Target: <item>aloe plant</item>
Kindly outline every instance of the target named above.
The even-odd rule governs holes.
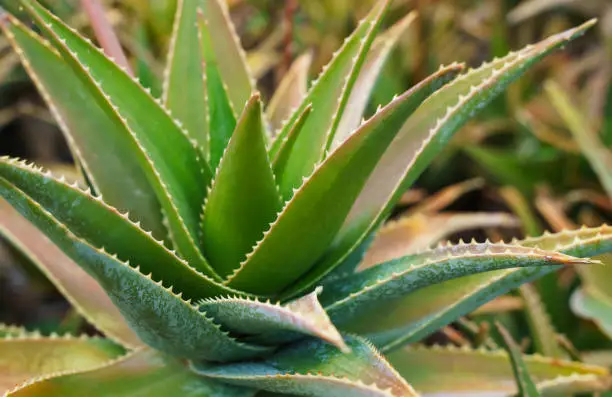
[[[34,0],[20,0],[44,38],[6,13],[0,25],[61,126],[89,187],[83,189],[19,159],[0,158],[1,233],[37,265],[86,319],[104,333],[105,338],[58,336],[45,337],[11,326],[0,327],[0,384],[11,396],[126,395],[251,396],[262,391],[285,395],[328,396],[413,396],[428,386],[410,386],[413,365],[400,365],[411,356],[398,348],[421,339],[483,303],[523,283],[565,265],[594,263],[586,257],[611,250],[612,234],[607,228],[585,229],[569,238],[564,233],[511,243],[458,243],[392,257],[357,272],[365,252],[376,258],[369,243],[400,197],[466,120],[539,59],[586,31],[591,22],[463,73],[458,63],[443,68],[391,101],[368,120],[361,121],[369,92],[393,34],[374,40],[390,1],[379,1],[300,100],[288,89],[275,103],[297,102],[294,110],[264,109],[223,3],[216,0],[179,0],[162,98],[153,97],[119,65]],[[559,376],[572,386],[574,372],[598,378],[608,373],[604,368],[548,362],[533,382],[549,382]],[[272,113],[280,128],[273,132],[267,119]],[[505,379],[497,378],[496,390],[507,388]],[[286,112],[286,120],[279,123],[279,112]],[[394,368],[383,353],[399,364]],[[427,384],[437,387],[435,375]]]

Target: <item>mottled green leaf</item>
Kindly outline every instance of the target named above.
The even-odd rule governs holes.
[[[108,337],[127,347],[135,347],[142,346],[142,342],[129,327],[118,310],[113,304],[106,293],[95,280],[68,257],[39,230],[15,211],[6,201],[0,199],[0,235],[5,238],[31,261],[51,282],[58,290],[83,317]]]
[[[262,362],[250,363],[239,363],[226,365],[194,364],[193,369],[201,375],[233,384],[293,395],[343,397],[348,396],[363,397],[367,396],[388,397],[407,397],[416,395],[412,389],[371,345],[362,338],[347,336],[347,343],[351,349],[351,353],[343,353],[331,345],[315,340],[299,342],[286,348]]]
[[[203,301],[199,305],[200,310],[212,318],[224,328],[241,335],[252,335],[247,340],[262,344],[270,344],[275,345],[289,341],[294,341],[305,335],[313,336],[326,341],[347,352],[347,348],[343,338],[331,322],[327,314],[319,302],[317,296],[320,292],[317,291],[283,305],[238,298],[217,298]]]
[[[225,361],[252,357],[265,352],[266,348],[243,344],[234,340],[209,318],[199,312],[196,307],[173,292],[171,286],[166,286],[141,272],[138,263],[125,263],[101,249],[95,248],[71,233],[47,212],[20,191],[11,187],[4,179],[0,177],[0,193],[25,217],[33,223],[70,257],[94,278],[107,293],[127,322],[143,342],[161,351],[180,357]],[[219,292],[209,291],[211,297]]]
[[[209,153],[209,137],[207,100],[205,76],[197,22],[197,8],[200,2],[195,0],[178,0],[172,38],[166,67],[164,83],[164,92],[163,96],[165,105],[176,119],[182,122],[189,134],[197,143],[207,157]]]
[[[247,257],[238,270],[228,279],[228,285],[242,290],[265,294],[273,294],[286,287],[308,271],[329,246],[369,175],[407,117],[417,105],[415,98],[435,81],[455,72],[455,68],[448,68],[398,97],[364,124],[339,147],[335,149],[295,193],[285,206],[276,220],[265,233],[264,237]],[[312,214],[317,214],[317,219],[313,223]],[[292,266],[286,266],[289,257]],[[307,278],[305,282],[312,282],[313,278]]]
[[[41,337],[27,335],[0,339],[0,393],[3,394],[29,379],[58,372],[67,371],[85,370],[97,367],[121,355],[123,350],[112,342],[98,338],[81,338],[66,336]]]
[[[588,261],[553,252],[511,245],[487,243],[478,244],[473,243],[444,246],[381,264],[352,275],[334,280],[325,285],[321,299],[333,321],[344,329],[352,330],[351,324],[367,323],[369,330],[377,329],[389,314],[389,308],[395,307],[414,291],[452,279],[489,271],[515,267],[546,266],[557,264],[588,263]]]
[[[150,350],[141,350],[95,369],[71,374],[67,374],[40,379],[23,386],[12,393],[10,397],[78,397],[85,396],[152,397],[180,396],[185,397],[253,397],[256,391],[225,385],[205,379],[192,373],[181,363],[173,359]]]
[[[387,355],[392,364],[423,397],[444,396],[452,397],[483,396],[506,396],[517,391],[509,358],[505,351],[471,350],[467,348],[441,347],[424,347],[418,346],[403,348]],[[555,379],[575,375],[588,375],[601,379],[609,375],[606,368],[544,357],[537,355],[524,355],[523,359],[530,373],[538,384]]]
[[[259,95],[254,95],[246,106],[222,158],[204,207],[202,223],[202,238],[205,255],[219,275],[225,277],[238,267],[255,244],[263,238],[263,233],[274,220],[282,206],[265,146],[265,134],[261,118],[262,109]]]
[[[167,233],[162,223],[161,208],[154,191],[133,152],[136,144],[130,136],[126,134],[124,127],[103,111],[88,88],[50,45],[10,15],[5,15],[0,20],[0,25],[16,51],[20,56],[25,67],[55,116],[80,164],[86,172],[89,180],[97,192],[103,195],[108,203],[123,211],[129,211],[142,222],[144,229],[151,230],[158,239],[166,238]]]
[[[308,94],[277,136],[271,150],[273,157],[279,148],[277,142],[280,143],[290,131],[297,118],[308,104],[312,104],[313,112],[306,122],[296,140],[285,167],[277,173],[278,183],[282,197],[287,201],[293,194],[293,189],[297,188],[303,184],[303,178],[310,176],[315,168],[323,159],[329,147],[346,106],[350,93],[365,60],[366,55],[373,41],[381,21],[389,5],[390,0],[379,0],[370,13],[360,24],[355,31],[345,42],[343,46],[318,78],[313,84]]]
[[[43,208],[47,216],[51,216],[67,228],[70,232],[94,247],[103,248],[123,261],[128,261],[139,266],[143,272],[172,285],[188,299],[211,296],[221,293],[237,293],[194,269],[159,242],[155,240],[127,215],[122,214],[105,203],[101,198],[97,198],[73,185],[69,185],[22,163],[6,158],[0,158],[0,177],[12,185],[2,187],[0,195],[5,197],[12,205],[16,204],[11,195],[19,197],[22,192]],[[81,266],[84,257],[72,257]]]
[[[206,163],[188,137],[162,106],[122,69],[111,61],[99,50],[33,0],[21,0],[28,12],[33,16],[67,62],[86,85],[108,115],[125,128],[125,133],[130,135],[140,149],[130,155],[137,157],[150,182],[154,187],[169,225],[170,233],[178,251],[190,264],[207,273],[214,275],[196,245],[196,238],[199,234],[199,222],[202,204],[211,173]]]
[[[496,323],[497,328],[505,343],[512,367],[513,372],[518,391],[517,397],[540,397],[540,395],[526,365],[525,361],[523,359],[521,350],[508,331],[500,323]]]

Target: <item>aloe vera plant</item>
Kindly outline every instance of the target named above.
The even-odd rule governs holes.
[[[219,0],[179,0],[162,98],[154,98],[129,73],[34,0],[20,0],[43,36],[37,34],[8,13],[3,15],[0,25],[62,127],[88,186],[85,190],[19,159],[0,158],[1,233],[45,273],[78,311],[104,334],[106,339],[62,336],[43,337],[12,326],[0,326],[0,385],[12,396],[126,395],[251,396],[260,392],[313,396],[411,396],[447,385],[436,381],[436,365],[446,364],[427,349],[418,372],[405,345],[416,342],[483,303],[523,283],[565,265],[590,265],[590,256],[612,249],[612,234],[608,228],[585,229],[570,236],[564,233],[510,243],[462,243],[385,257],[373,251],[386,244],[368,245],[398,199],[467,119],[539,59],[586,31],[591,22],[463,73],[461,64],[446,66],[390,102],[367,120],[362,119],[367,97],[389,47],[407,20],[375,39],[390,1],[379,1],[301,98],[286,88],[265,110],[224,7]],[[607,376],[604,368],[541,361],[533,381],[576,385],[573,376]],[[505,392],[512,369],[506,355],[504,376],[493,375],[489,390]],[[357,271],[366,253],[386,259]],[[430,376],[423,384],[413,374]],[[280,127],[273,131],[269,117]],[[289,75],[299,80],[304,72]]]

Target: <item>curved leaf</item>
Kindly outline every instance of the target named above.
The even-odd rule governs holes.
[[[207,116],[207,102],[205,77],[197,23],[197,8],[200,2],[193,0],[177,0],[176,13],[168,58],[165,72],[163,100],[165,105],[176,119],[182,122],[189,134],[197,143],[207,157],[209,153],[209,132]]]
[[[423,397],[444,395],[450,397],[462,397],[480,395],[505,397],[510,393],[516,393],[510,361],[506,352],[502,351],[471,350],[467,348],[441,347],[426,347],[419,346],[403,348],[387,355],[392,364]],[[574,362],[559,360],[536,355],[523,355],[523,360],[529,372],[538,384],[554,379],[576,375],[588,375],[602,379],[610,374],[605,368]]]
[[[88,179],[98,193],[104,195],[106,202],[123,211],[128,211],[141,221],[145,229],[151,230],[158,239],[166,238],[167,232],[162,222],[161,209],[155,193],[142,169],[137,157],[133,155],[135,144],[132,138],[125,133],[125,129],[104,111],[88,88],[50,45],[10,15],[2,15],[0,19],[0,26],[20,57],[23,64],[56,118],[73,152],[87,174]]]
[[[594,321],[598,326],[608,337],[612,338],[612,300],[608,297],[602,295],[594,291],[582,288],[574,292],[571,297],[570,304],[573,312],[580,316]]]
[[[365,123],[325,160],[295,193],[292,199],[286,203],[280,214],[242,264],[228,279],[228,285],[234,288],[262,294],[272,294],[286,287],[308,271],[329,246],[370,173],[407,117],[417,105],[415,100],[432,84],[457,70],[448,68],[438,76],[420,84],[397,98]],[[291,266],[286,266],[287,258],[291,258]],[[317,214],[317,220],[312,222],[312,214]],[[312,281],[309,277],[305,282]]]
[[[188,299],[205,297],[220,293],[239,293],[218,283],[194,269],[141,229],[138,224],[130,220],[129,215],[124,215],[106,204],[102,199],[91,196],[88,192],[84,192],[74,185],[69,185],[22,163],[6,158],[0,158],[0,177],[9,182],[12,186],[5,186],[0,193],[9,203],[14,204],[10,197],[10,190],[17,190],[26,194],[72,233],[98,248],[103,248],[123,260],[138,264],[145,273],[151,273],[155,279],[162,279],[184,294]],[[73,258],[80,266],[83,258]]]
[[[405,382],[385,360],[369,343],[359,337],[347,337],[346,341],[352,353],[342,353],[334,347],[320,341],[304,341],[288,347],[263,362],[224,365],[194,364],[193,369],[203,376],[233,384],[281,393],[314,396],[344,397],[348,395],[359,397],[371,396],[388,397],[416,396],[409,384]]]
[[[101,331],[108,337],[127,347],[135,347],[142,346],[142,342],[128,326],[121,314],[111,301],[106,293],[95,280],[68,257],[40,231],[8,205],[4,200],[0,200],[0,234],[34,263],[37,267],[53,284],[79,313],[92,325]]]
[[[75,236],[47,212],[17,189],[12,189],[4,179],[0,178],[0,194],[4,195],[22,215],[32,222],[73,260],[79,260],[78,264],[94,278],[107,293],[127,322],[143,342],[163,352],[180,357],[224,361],[247,358],[261,354],[270,349],[240,343],[234,340],[210,319],[200,312],[189,302],[185,301],[164,285],[141,273],[137,263],[125,263],[101,249],[97,249]],[[211,291],[212,296],[217,295]]]
[[[249,100],[224,153],[203,210],[202,233],[204,252],[218,274],[224,277],[240,266],[246,255],[263,235],[264,231],[275,218],[282,205],[275,182],[270,162],[267,155],[261,117],[262,110],[259,96],[255,95]]]
[[[205,161],[189,139],[186,132],[179,127],[162,106],[122,69],[111,61],[99,50],[33,0],[21,0],[27,10],[40,24],[40,28],[45,32],[69,65],[87,86],[105,112],[125,129],[125,133],[131,135],[140,150],[134,151],[131,155],[137,157],[150,182],[154,186],[169,225],[170,233],[178,251],[193,266],[213,276],[214,274],[199,251],[195,240],[199,233],[198,228],[202,203],[205,196],[211,173]]]
[[[303,297],[282,306],[278,304],[266,303],[255,300],[232,298],[217,298],[203,301],[199,305],[199,309],[205,312],[224,328],[242,335],[254,335],[247,340],[260,344],[278,345],[287,341],[294,341],[305,335],[314,336],[334,345],[345,352],[348,350],[343,338],[331,322],[327,314],[319,302],[317,296],[320,291],[316,291]]]
[[[254,397],[255,391],[221,384],[216,382],[207,380],[190,372],[183,364],[171,358],[149,350],[141,350],[110,363],[91,370],[48,377],[36,380],[19,388],[11,393],[10,397],[80,397],[85,395],[93,396],[142,397],[162,397],[174,395],[184,397]]]
[[[324,291],[321,299],[334,323],[352,331],[351,324],[356,324],[359,331],[371,332],[382,328],[385,323],[385,317],[413,291],[433,285],[438,285],[448,280],[484,272],[514,267],[525,267],[548,266],[556,264],[591,263],[587,260],[575,258],[566,255],[513,245],[486,243],[477,243],[444,246],[418,254],[387,262],[352,275],[334,280],[324,286]]]
[[[96,338],[79,338],[67,336],[56,336],[46,337],[24,336],[22,337],[10,337],[0,339],[0,393],[4,393],[24,382],[36,377],[63,371],[71,371],[91,369],[106,363],[122,354],[122,349],[108,340]]]

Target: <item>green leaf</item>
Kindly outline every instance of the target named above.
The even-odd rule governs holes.
[[[360,24],[313,84],[308,94],[278,135],[270,153],[274,156],[279,148],[277,142],[282,142],[292,128],[298,117],[309,103],[313,105],[313,112],[306,122],[296,140],[285,167],[277,173],[278,183],[282,197],[286,200],[292,197],[293,189],[302,185],[304,177],[311,175],[316,166],[323,160],[332,140],[348,101],[349,95],[354,85],[381,21],[389,6],[390,0],[379,0],[370,13]]]
[[[29,332],[23,327],[19,326],[0,323],[0,338],[13,337],[27,334]]]
[[[225,1],[215,0],[202,0],[201,4],[205,24],[200,25],[201,31],[207,31],[213,39],[210,43],[210,51],[214,54],[223,83],[227,88],[229,99],[235,114],[241,114],[247,102],[254,91],[255,83],[248,68],[244,51],[229,16]],[[214,95],[209,90],[209,96]]]
[[[95,369],[71,374],[70,373],[37,380],[21,387],[9,396],[16,397],[79,397],[86,395],[95,396],[140,397],[162,397],[174,395],[184,397],[253,397],[256,391],[221,384],[213,381],[207,380],[192,373],[182,364],[178,361],[150,350],[142,350]]]
[[[525,267],[548,266],[556,264],[589,263],[588,261],[552,252],[512,245],[488,243],[448,245],[381,264],[352,275],[334,280],[324,286],[324,291],[321,299],[334,323],[353,332],[351,324],[357,324],[357,330],[363,322],[370,332],[379,328],[389,314],[389,310],[394,308],[415,290],[442,283],[448,280],[478,273],[514,267]]]
[[[404,299],[385,309],[386,317],[376,322],[376,331],[366,327],[373,322],[360,324],[360,332],[369,333],[368,337],[385,351],[397,348],[404,344],[417,342],[438,329],[467,314],[481,305],[527,282],[559,269],[558,266],[535,268],[531,267],[493,271],[449,281],[415,291]],[[612,250],[612,227],[605,226],[601,227],[571,231],[554,234],[545,233],[542,237],[513,240],[512,244],[538,248],[553,252],[559,252],[580,257],[587,257]]]
[[[106,293],[93,278],[83,270],[50,241],[35,227],[20,215],[3,200],[0,200],[0,235],[29,259],[51,282],[80,314],[91,324],[101,331],[108,337],[127,347],[133,348],[142,346],[142,342],[129,327]]]
[[[571,307],[573,312],[580,316],[591,320],[610,338],[612,338],[612,300],[609,296],[602,294],[595,290],[590,290],[586,288],[581,288],[573,293],[570,301]]]
[[[262,109],[259,95],[254,95],[246,106],[220,163],[203,211],[202,228],[204,253],[218,274],[224,277],[240,266],[246,255],[259,240],[263,237],[263,233],[274,220],[282,206],[265,146],[265,135],[261,118]]]
[[[346,106],[334,135],[332,147],[339,145],[354,131],[358,128],[378,77],[391,51],[399,39],[416,18],[417,13],[412,11],[375,39],[349,95]]]
[[[67,62],[79,76],[107,114],[124,127],[126,134],[130,134],[140,150],[130,154],[138,158],[151,183],[155,189],[168,221],[170,233],[178,251],[193,266],[210,275],[215,275],[201,254],[196,244],[196,238],[199,234],[199,222],[202,202],[204,200],[211,173],[205,161],[189,139],[185,131],[181,129],[162,106],[123,70],[111,61],[97,48],[88,42],[33,0],[21,0],[26,9],[39,23],[41,29],[45,32]]]
[[[287,72],[282,79],[275,91],[270,101],[266,112],[272,128],[275,131],[281,128],[286,120],[287,121],[295,109],[297,109],[307,94],[308,84],[308,72],[312,63],[312,53],[308,52],[298,57],[292,64]]]
[[[469,348],[444,347],[436,346],[432,347],[414,346],[401,349],[387,355],[388,359],[413,387],[425,397],[439,395],[451,397],[470,396],[508,395],[517,392],[508,355],[505,351],[470,350]],[[524,355],[523,359],[529,372],[537,383],[548,382],[554,379],[576,375],[596,377],[601,380],[610,374],[605,368],[576,362],[565,361],[536,355]]]
[[[87,87],[49,44],[23,25],[15,18],[8,14],[0,18],[0,26],[20,57],[26,69],[52,111],[64,133],[71,148],[96,191],[103,194],[108,203],[123,211],[129,211],[140,220],[146,229],[152,231],[155,237],[159,239],[166,238],[167,232],[162,223],[161,208],[154,191],[133,152],[135,144],[132,138],[125,134],[125,129],[105,113]]]
[[[544,56],[580,35],[595,22],[591,21],[581,26],[553,36],[539,43],[482,66],[463,75],[439,90],[425,101],[408,120],[371,175],[362,192],[349,214],[333,245],[333,249],[318,266],[323,269],[332,268],[352,251],[365,237],[370,235],[388,215],[396,201],[400,198],[402,193],[410,186],[445,145],[456,131],[479,110],[494,98],[508,85]]]
[[[228,278],[228,285],[234,288],[261,294],[274,294],[286,287],[308,271],[329,246],[379,158],[391,142],[407,117],[416,108],[415,97],[436,78],[432,78],[400,96],[366,122],[326,159],[295,193],[291,200],[287,202],[277,219],[264,234],[264,237],[251,252],[238,270]],[[312,214],[318,214],[317,222],[312,222]],[[447,69],[445,74],[452,73],[456,69]],[[291,258],[291,266],[286,265],[288,258]],[[315,116],[311,115],[308,120]]]
[[[253,335],[247,339],[259,344],[269,344],[276,345],[290,341],[294,341],[305,335],[316,337],[334,345],[345,352],[348,350],[343,338],[331,322],[327,314],[319,302],[317,297],[319,290],[314,292],[282,306],[278,304],[266,303],[254,300],[235,298],[216,298],[204,301],[199,304],[200,310],[205,312],[224,328],[241,335]]]
[[[237,114],[242,114],[234,109],[231,104],[228,89],[222,77],[222,68],[220,64],[221,61],[213,49],[213,43],[217,40],[216,32],[211,32],[207,24],[208,23],[200,9],[198,15],[199,38],[201,51],[205,64],[205,76],[208,104],[210,159],[210,164],[213,169],[216,169],[222,157],[228,143],[236,126]],[[204,0],[209,4],[217,4],[215,0]],[[240,109],[242,109],[243,104],[240,104]]]
[[[545,88],[549,99],[569,129],[583,154],[588,160],[608,195],[612,201],[612,154],[609,148],[602,143],[596,131],[594,131],[585,116],[581,114],[561,87],[553,81],[547,81]]]
[[[11,186],[4,185],[0,192],[14,207],[16,203],[11,197],[19,197],[22,192],[43,208],[47,216],[51,216],[67,228],[70,232],[94,247],[101,248],[117,256],[121,261],[128,261],[139,266],[143,272],[172,285],[188,299],[209,297],[219,294],[240,293],[226,287],[194,269],[146,232],[126,214],[121,214],[102,200],[82,191],[75,185],[69,185],[52,177],[50,173],[44,174],[40,171],[21,163],[4,157],[0,159],[0,177]],[[85,258],[73,258],[80,266]]]
[[[347,343],[351,349],[351,353],[343,353],[332,346],[323,342],[314,340],[300,342],[290,346],[264,361],[260,362],[223,365],[202,364],[196,363],[191,366],[200,375],[232,384],[256,388],[269,391],[295,395],[341,397],[349,396],[364,397],[417,396],[412,389],[371,345],[363,339],[351,336],[347,338]]]
[[[516,384],[518,389],[518,393],[517,397],[540,397],[540,395],[525,363],[522,356],[522,353],[518,346],[510,334],[500,323],[496,323],[497,330],[501,334],[506,346],[509,355]]]
[[[306,121],[312,113],[312,106],[308,104],[304,109],[302,113],[293,125],[292,129],[284,139],[272,162],[274,173],[276,176],[279,171],[285,168],[296,141]]]
[[[207,157],[209,151],[209,129],[207,117],[208,111],[207,107],[206,84],[197,21],[197,11],[200,1],[190,0],[177,0],[177,9],[165,74],[163,101],[165,105],[176,119],[182,122],[189,134],[197,143]]]
[[[30,335],[0,338],[0,393],[4,393],[32,378],[47,375],[58,372],[67,371],[85,370],[97,367],[121,355],[123,350],[112,342],[98,338],[94,338],[63,336],[56,336],[46,337]]]
[[[268,350],[267,348],[243,344],[234,340],[210,319],[198,311],[197,308],[158,281],[142,273],[137,263],[126,263],[100,249],[95,248],[71,233],[60,223],[31,199],[18,190],[11,187],[4,179],[0,177],[0,193],[25,217],[33,223],[70,257],[94,278],[107,293],[127,322],[143,342],[163,352],[180,357],[224,361],[254,357]],[[217,295],[211,291],[211,296]]]

